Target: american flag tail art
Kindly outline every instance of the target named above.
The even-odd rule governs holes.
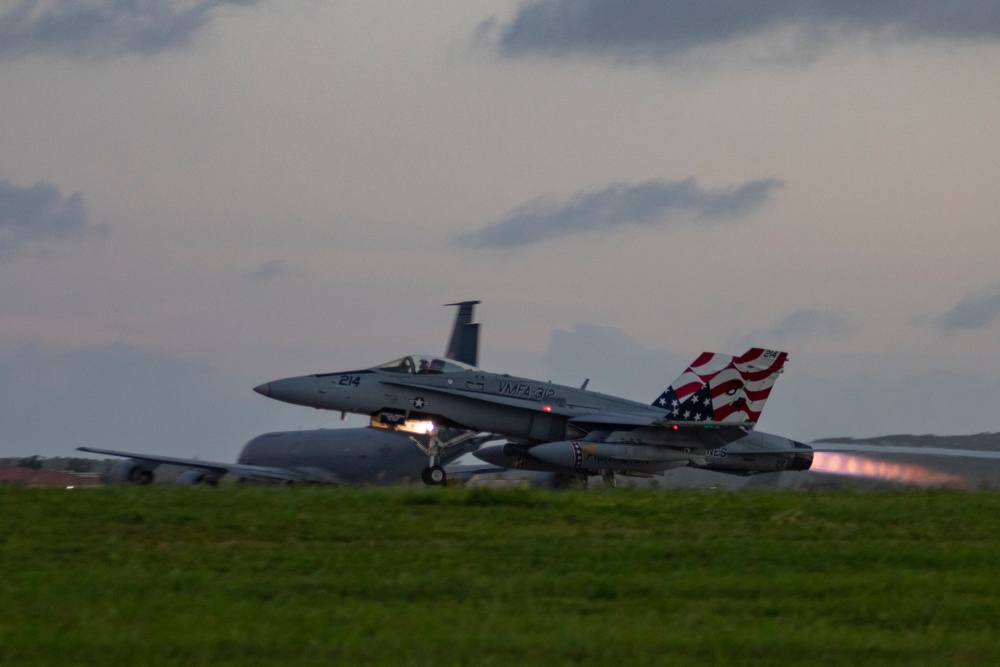
[[[686,421],[749,422],[756,424],[772,388],[788,357],[786,352],[757,348],[753,348],[736,357],[704,351],[652,404],[667,410],[669,419]]]

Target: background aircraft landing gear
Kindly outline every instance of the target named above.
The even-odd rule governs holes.
[[[424,483],[432,486],[443,485],[447,480],[447,476],[444,469],[439,465],[433,465],[422,469],[421,478]]]

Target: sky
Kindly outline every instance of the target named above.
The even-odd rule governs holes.
[[[278,403],[252,393],[252,386],[281,377],[370,366],[412,352],[443,352],[454,313],[444,303],[479,298],[482,368],[518,374],[651,402],[702,350],[738,353],[753,345],[788,350],[791,357],[758,428],[804,441],[833,436],[1000,431],[1000,159],[1000,6],[996,2],[729,0],[470,0],[436,12],[408,2],[351,3],[292,0],[0,0],[0,456],[67,456],[79,445],[232,461],[245,441],[265,431],[365,425],[367,420]]]

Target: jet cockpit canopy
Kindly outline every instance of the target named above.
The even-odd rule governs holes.
[[[435,374],[454,373],[473,370],[474,367],[463,363],[433,355],[410,355],[373,367],[377,370],[394,373],[417,374]]]

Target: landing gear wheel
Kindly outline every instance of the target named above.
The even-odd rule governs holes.
[[[433,486],[442,485],[446,482],[447,476],[442,466],[435,465],[423,469],[420,477],[425,484]]]
[[[475,431],[458,431],[458,435],[442,440],[439,436],[440,430],[428,439],[426,443],[422,442],[413,436],[409,438],[423,453],[429,457],[428,466],[421,471],[421,478],[424,483],[432,486],[443,485],[447,483],[447,475],[444,469],[438,462],[442,460],[441,451],[468,441],[477,435]],[[455,429],[447,429],[451,434]]]

